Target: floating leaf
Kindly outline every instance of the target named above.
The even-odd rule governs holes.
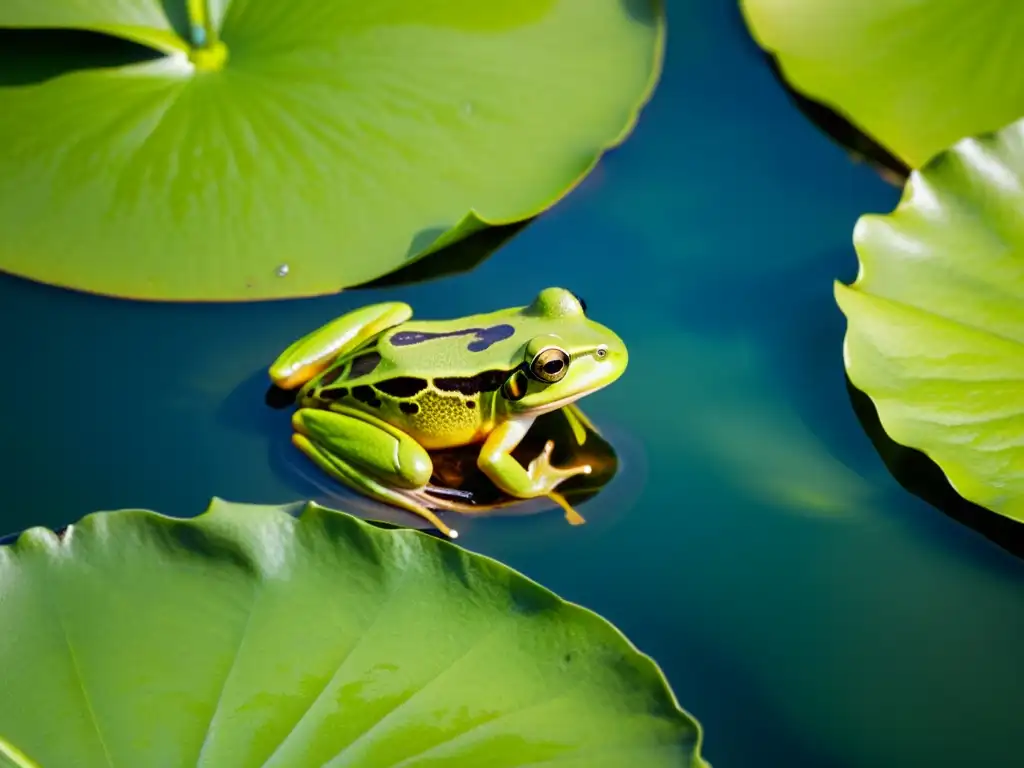
[[[215,499],[205,514],[184,521],[144,511],[98,512],[69,527],[61,537],[37,527],[0,551],[0,723],[9,742],[41,766],[321,766],[516,766],[550,764],[592,768],[706,766],[700,757],[701,727],[678,706],[659,669],[602,618],[557,596],[493,560],[411,530],[385,530],[313,504],[276,507],[234,504]]]
[[[967,0],[944,0],[938,3],[916,0],[740,0],[750,30],[760,45],[778,58],[785,76],[798,90],[840,111],[912,167],[919,167],[938,152],[967,136],[993,131],[1024,114],[1024,81],[1016,75],[1024,65],[1024,5],[1017,0],[991,0],[983,5]]]
[[[851,382],[875,401],[882,426],[896,442],[925,452],[940,466],[958,493],[967,499],[1018,521],[1024,521],[1024,217],[1024,120],[995,133],[962,141],[911,175],[899,204],[892,214],[862,216],[853,236],[862,266],[853,286],[836,285],[836,298],[848,321],[844,358]]]
[[[239,300],[320,294],[371,281],[484,226],[524,220],[553,204],[590,170],[604,149],[625,139],[659,75],[665,21],[660,0],[490,0],[375,0],[371,2],[228,0],[213,2],[207,18],[168,19],[165,0],[7,0],[0,9],[0,28],[75,27],[130,39],[168,54],[136,64],[71,71],[35,83],[0,86],[0,269],[52,284],[119,296],[173,300]]]

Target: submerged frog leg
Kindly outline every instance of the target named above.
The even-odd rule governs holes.
[[[406,321],[412,316],[412,309],[408,304],[397,302],[387,302],[359,308],[337,318],[293,343],[270,365],[269,374],[272,381],[279,389],[289,390],[303,385],[323,370],[338,356],[355,349],[382,331]]]
[[[533,422],[533,418],[520,418],[507,421],[495,428],[484,442],[477,460],[478,467],[503,491],[518,498],[534,498],[548,495],[559,483],[571,477],[591,473],[592,469],[589,463],[572,467],[556,467],[550,464],[550,457],[554,447],[554,441],[548,440],[540,454],[525,468],[510,454],[527,433]]]
[[[579,445],[584,445],[587,435],[588,430],[596,434],[600,434],[596,427],[591,421],[582,411],[577,404],[573,403],[562,408],[562,412],[568,423]]]

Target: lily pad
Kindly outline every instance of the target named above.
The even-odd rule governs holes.
[[[590,171],[604,150],[626,138],[660,74],[665,15],[660,0],[491,0],[394,0],[276,3],[268,0],[193,2],[162,0],[9,0],[0,6],[0,28],[76,28],[125,38],[167,54],[154,60],[68,72],[31,84],[0,85],[0,269],[39,281],[110,295],[160,300],[244,300],[324,294],[372,280],[485,227],[525,220],[552,205]]]
[[[1016,122],[999,132],[961,141],[910,176],[900,203],[890,215],[864,215],[855,226],[854,238],[861,269],[852,287],[836,283],[835,296],[848,321],[844,358],[851,382],[874,401],[883,428],[898,443],[924,452],[940,466],[954,488],[966,499],[1018,521],[1024,521],[1024,226],[1024,121]]]
[[[1024,66],[1024,5],[1017,0],[994,0],[980,5],[972,0],[944,0],[939,4],[916,0],[740,0],[747,24],[759,45],[777,56],[784,74],[795,88],[841,112],[913,168],[962,138],[999,129],[1024,113],[1024,81],[1016,75]]]
[[[413,530],[387,530],[312,504],[277,507],[235,504],[215,499],[206,513],[187,521],[136,510],[92,514],[58,535],[41,528],[31,529],[0,551],[0,678],[0,721],[5,739],[28,758],[43,766],[335,766],[514,766],[547,764],[599,768],[635,765],[702,768],[700,725],[679,708],[660,670],[606,621],[492,560]]]

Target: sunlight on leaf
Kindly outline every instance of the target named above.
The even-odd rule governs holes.
[[[849,321],[844,350],[851,382],[874,400],[882,426],[896,442],[923,451],[941,467],[956,490],[967,499],[1013,519],[1024,521],[1024,218],[1024,120],[995,133],[963,140],[910,177],[899,205],[890,215],[866,215],[856,225],[854,240],[862,267],[853,286],[836,285],[836,300]]]
[[[0,28],[67,26],[122,36],[171,53],[152,62],[71,72],[35,83],[0,88],[0,269],[44,282],[117,296],[173,300],[244,300],[322,294],[373,280],[486,225],[523,220],[551,206],[588,172],[605,149],[625,139],[660,75],[665,20],[660,0],[496,0],[488,3],[381,0],[374,2],[226,2],[214,6],[204,47],[193,48],[180,37],[180,20],[165,17],[163,2],[118,0],[33,2],[19,0],[0,9]]]
[[[703,768],[700,725],[679,707],[658,667],[601,617],[558,597],[497,562],[412,530],[385,530],[311,503],[276,507],[229,503],[215,498],[207,512],[187,521],[134,510],[90,514],[59,537],[43,528],[31,529],[0,551],[0,626],[18,628],[0,635],[0,721],[10,742],[45,766],[366,766],[515,766],[546,763],[603,768],[631,765]]]
[[[777,56],[786,77],[797,90],[840,111],[912,167],[917,167],[961,138],[997,129],[1024,113],[1024,80],[1017,75],[1024,64],[1024,4],[1016,0],[922,2],[918,0],[740,0],[751,33],[762,47]]]

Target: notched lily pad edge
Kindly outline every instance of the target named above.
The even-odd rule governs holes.
[[[948,161],[950,157],[964,155],[968,147],[978,142],[997,141],[1004,132],[1014,131],[1024,137],[1024,117],[998,129],[962,138],[946,149],[935,154],[919,168],[911,169],[897,205],[888,213],[867,213],[860,216],[853,229],[852,240],[858,258],[858,274],[849,286],[836,279],[833,284],[834,300],[848,321],[843,343],[843,361],[848,380],[858,390],[870,399],[875,408],[880,425],[888,437],[897,445],[919,452],[939,468],[954,492],[963,499],[981,508],[1019,524],[1024,524],[1024,516],[1019,512],[998,511],[977,500],[989,495],[987,485],[978,479],[962,462],[939,455],[942,450],[916,444],[907,438],[901,426],[901,419],[893,413],[898,401],[892,398],[879,398],[858,374],[860,368],[848,350],[851,324],[848,300],[858,293],[862,299],[872,300],[874,295],[860,290],[865,274],[865,259],[859,246],[865,241],[867,228],[881,222],[901,219],[913,210],[917,185],[923,184],[923,178]],[[900,303],[890,299],[885,300],[892,303]]]
[[[546,612],[558,612],[589,623],[594,635],[604,633],[604,643],[620,645],[646,679],[651,680],[660,695],[666,696],[677,714],[693,732],[693,761],[690,768],[713,768],[702,755],[704,737],[703,726],[695,717],[681,706],[662,669],[652,657],[642,651],[617,627],[595,611],[565,599],[518,571],[489,556],[470,551],[452,542],[418,530],[365,521],[352,515],[309,501],[298,501],[275,505],[232,502],[214,495],[204,511],[192,518],[180,518],[140,508],[126,508],[89,513],[57,533],[43,526],[27,528],[0,546],[0,561],[6,549],[16,554],[19,550],[40,549],[55,551],[67,546],[79,530],[88,529],[99,523],[109,526],[117,520],[145,519],[158,525],[206,529],[219,527],[222,519],[256,510],[293,517],[297,526],[317,516],[331,516],[333,524],[345,526],[367,538],[394,536],[417,540],[422,546],[439,548],[483,564],[490,572],[506,574],[509,586],[515,582],[534,593]],[[265,569],[256,550],[231,553],[237,558],[241,557],[259,579],[273,579],[278,577]],[[4,748],[11,749],[12,760],[21,754],[14,746],[4,742],[0,732],[0,758],[5,757]],[[26,758],[24,764],[14,763],[20,768],[39,768]]]

